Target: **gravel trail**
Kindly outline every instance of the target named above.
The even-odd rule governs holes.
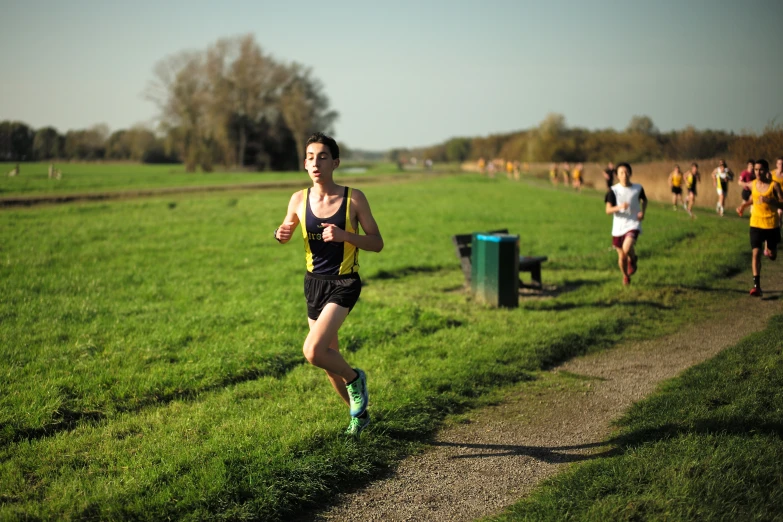
[[[711,357],[750,334],[764,328],[769,317],[782,311],[780,299],[783,288],[783,259],[776,264],[764,260],[763,273],[764,299],[747,296],[749,274],[726,280],[726,291],[713,292],[714,298],[709,304],[711,320],[690,325],[671,335],[648,341],[622,345],[599,353],[573,359],[545,374],[537,385],[521,385],[499,404],[478,410],[469,415],[469,422],[449,427],[439,432],[427,452],[404,459],[389,478],[379,480],[356,492],[341,497],[336,505],[314,516],[316,520],[329,521],[369,520],[374,521],[467,521],[497,513],[526,495],[543,479],[553,475],[569,463],[599,457],[613,450],[605,441],[611,434],[611,423],[633,404],[653,392],[658,384]],[[563,386],[563,378],[572,384]]]

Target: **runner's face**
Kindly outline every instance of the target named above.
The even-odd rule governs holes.
[[[749,172],[753,172],[753,168],[754,164],[749,162],[746,167],[746,168]]]
[[[331,153],[327,145],[319,143],[312,143],[307,147],[304,165],[314,183],[323,180],[331,179],[334,170],[339,164],[339,159],[332,159]]]
[[[630,176],[626,167],[622,166],[617,169],[617,173],[618,179],[622,185],[626,186],[629,184]]]
[[[768,173],[767,169],[764,168],[763,165],[756,163],[754,166],[754,171],[756,178],[762,181],[767,181]]]
[[[776,167],[778,171],[778,175],[780,176],[782,171],[783,171],[783,160],[778,159],[776,162]]]

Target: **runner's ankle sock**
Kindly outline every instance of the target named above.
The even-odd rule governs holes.
[[[354,379],[349,382],[346,382],[346,386],[350,385],[357,381],[359,377],[359,373],[357,371],[357,375]],[[353,370],[356,371],[355,369]]]
[[[754,287],[756,288],[760,288],[760,276],[754,276]]]

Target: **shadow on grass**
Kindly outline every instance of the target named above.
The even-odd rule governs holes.
[[[431,273],[438,272],[451,268],[442,266],[409,266],[396,269],[398,270],[388,271],[382,270],[376,273],[374,276],[368,277],[368,279],[389,280],[394,280],[423,273]]]
[[[479,453],[467,453],[448,457],[452,459],[465,459],[474,458],[527,456],[548,463],[571,463],[616,455],[618,450],[609,442],[601,442],[572,445],[547,447],[539,446],[513,445],[483,444],[452,442],[433,442],[432,446],[461,448],[484,451]],[[597,453],[567,453],[571,451],[591,449],[607,447],[604,451]]]
[[[145,395],[131,402],[110,405],[107,410],[120,413],[136,413],[150,407],[158,407],[179,400],[183,401],[194,400],[201,394],[219,390],[231,386],[266,377],[281,378],[297,366],[304,364],[305,360],[298,354],[274,354],[257,365],[223,377],[215,382],[198,387],[184,389],[180,388],[159,393]],[[22,428],[9,423],[0,423],[0,446],[25,440],[36,440],[55,435],[61,432],[72,430],[85,425],[95,425],[111,416],[102,411],[80,411],[72,409],[61,408],[45,426],[33,428]]]
[[[682,290],[689,290],[703,292],[722,294],[729,294],[733,293],[747,295],[749,291],[732,288],[715,288],[702,285],[676,285],[668,284],[654,283],[647,286],[654,288],[668,289],[672,288]]]
[[[577,280],[567,281],[560,285],[544,285],[540,288],[527,284],[520,287],[519,293],[520,297],[537,297],[554,298],[566,293],[578,290],[583,287],[599,286],[604,283],[602,281],[579,279]]]
[[[588,303],[549,303],[526,306],[526,309],[538,311],[563,311],[584,308],[604,308],[627,307],[635,308],[638,307],[647,307],[659,310],[671,310],[675,307],[666,305],[653,301],[638,300],[640,301],[626,301],[610,302]]]

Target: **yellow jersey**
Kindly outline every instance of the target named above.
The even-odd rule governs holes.
[[[768,198],[773,197],[773,191],[775,186],[779,186],[777,182],[772,181],[766,191],[762,193],[757,190],[757,185],[758,181],[753,181],[751,195],[753,204],[751,208],[750,226],[755,228],[768,229],[779,228],[777,209],[771,206],[767,203],[759,201],[761,197]]]
[[[672,172],[671,175],[671,179],[672,187],[680,188],[683,178],[682,173],[678,172]]]
[[[772,180],[783,186],[783,172],[778,172],[778,169],[771,170],[771,174]]]
[[[582,173],[580,169],[574,169],[572,173],[572,177],[576,180],[582,179],[581,178]]]

